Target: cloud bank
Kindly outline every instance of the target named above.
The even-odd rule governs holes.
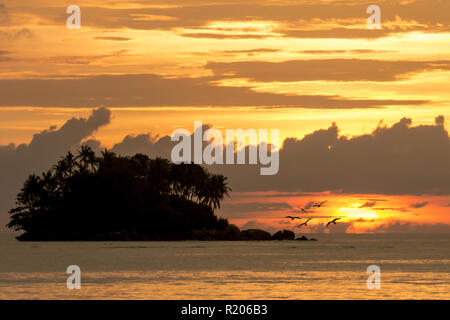
[[[354,137],[340,136],[337,124],[332,124],[328,129],[321,129],[307,135],[301,139],[289,138],[285,140],[280,150],[280,170],[276,176],[259,176],[259,165],[211,165],[210,170],[227,175],[234,191],[247,191],[312,192],[335,191],[346,193],[362,193],[366,194],[419,195],[425,194],[450,195],[450,139],[444,125],[445,119],[439,115],[433,125],[412,126],[412,119],[404,118],[390,127],[380,125],[370,133]],[[153,156],[170,157],[170,152],[174,144],[168,136],[156,138],[146,134],[136,136],[128,136],[121,142],[115,145],[113,151],[127,155],[140,152]],[[366,207],[375,206],[375,203],[367,203]]]
[[[420,105],[427,102],[422,100],[387,100],[365,99],[349,99],[335,95],[294,95],[257,92],[248,87],[217,86],[213,83],[222,77],[178,78],[169,79],[155,74],[141,74],[139,75],[120,75],[78,76],[74,78],[42,79],[0,79],[0,106],[43,106],[66,107],[89,107],[93,105],[106,105],[114,107],[147,106],[151,107],[168,106],[263,106],[267,107],[282,106],[309,108],[330,108],[334,109],[365,108],[372,108],[397,105]],[[72,61],[83,63],[87,60],[75,57]]]

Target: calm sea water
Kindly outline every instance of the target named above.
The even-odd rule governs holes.
[[[278,242],[109,242],[19,242],[10,234],[0,234],[0,299],[450,299],[450,235],[314,235],[319,242],[284,241]],[[66,286],[66,268],[70,265],[78,265],[81,269],[81,290],[69,290]],[[368,266],[374,264],[381,268],[381,290],[368,290],[366,283]]]

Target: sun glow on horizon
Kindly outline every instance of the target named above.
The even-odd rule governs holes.
[[[345,218],[354,219],[378,219],[380,218],[377,213],[369,208],[362,208],[363,203],[354,203],[346,207],[342,207],[337,209],[336,212],[336,216],[339,217],[341,216]]]

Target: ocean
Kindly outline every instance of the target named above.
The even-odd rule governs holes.
[[[450,299],[450,234],[325,234],[307,235],[320,241],[209,242],[193,241],[169,242],[19,242],[10,234],[0,234],[0,299]],[[69,265],[79,266],[81,271],[81,289],[69,290],[65,282],[69,276],[65,271]],[[369,275],[366,268],[371,265],[380,267],[380,289],[369,289],[367,283]]]

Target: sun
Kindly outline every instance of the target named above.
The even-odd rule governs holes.
[[[360,219],[360,218],[369,219],[377,219],[379,218],[378,214],[374,211],[368,208],[360,208],[361,204],[353,204],[347,207],[342,207],[337,209],[336,214],[345,218]]]

